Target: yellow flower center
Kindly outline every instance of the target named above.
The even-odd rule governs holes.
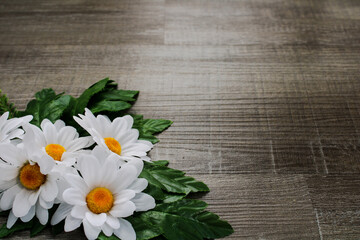
[[[57,161],[61,161],[61,158],[64,152],[66,151],[64,147],[58,144],[48,144],[45,148],[46,153],[50,156],[55,160]]]
[[[89,192],[86,197],[87,207],[88,205],[89,210],[96,214],[105,213],[110,211],[113,206],[114,200],[113,193],[112,195],[111,191],[106,188],[98,187]]]
[[[40,171],[40,167],[37,165],[39,164],[31,165],[29,163],[25,165],[20,169],[19,179],[21,184],[26,188],[30,190],[35,190],[39,188],[46,180],[46,175],[43,175]]]
[[[109,137],[110,138],[104,138],[105,142],[105,143],[110,150],[115,153],[119,155],[121,154],[121,146],[119,142],[113,138]]]

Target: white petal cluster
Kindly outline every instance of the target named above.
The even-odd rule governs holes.
[[[151,150],[153,146],[149,141],[138,140],[139,136],[139,131],[136,129],[132,129],[134,119],[128,115],[123,117],[119,117],[115,119],[111,122],[109,118],[103,115],[98,115],[96,118],[89,109],[85,109],[85,115],[79,114],[80,118],[78,117],[74,117],[75,121],[87,131],[93,138],[96,143],[100,146],[107,150],[109,154],[114,154],[118,156],[118,158],[124,162],[131,161],[132,159],[139,158],[145,161],[150,161],[150,159],[147,155],[147,152]],[[104,139],[113,138],[120,144],[121,148],[121,153],[119,154],[113,152],[106,143]]]
[[[124,240],[132,240],[137,238],[131,223],[124,219],[137,211],[146,211],[155,207],[155,201],[153,197],[141,192],[146,188],[148,183],[146,179],[138,178],[143,168],[143,161],[150,161],[147,153],[153,146],[150,142],[138,140],[139,134],[138,130],[132,128],[134,119],[130,116],[119,117],[112,121],[106,116],[100,115],[96,117],[86,108],[85,115],[74,117],[75,121],[89,133],[89,137],[80,137],[76,129],[59,120],[54,123],[46,119],[42,121],[40,128],[30,124],[32,116],[8,119],[9,113],[4,113],[0,118],[0,211],[10,210],[6,227],[11,228],[18,219],[26,223],[35,217],[39,219],[41,224],[47,224],[49,220],[49,209],[60,203],[50,223],[56,224],[65,219],[65,231],[71,231],[83,225],[87,239],[96,239],[101,232],[108,236],[115,235]],[[89,150],[95,142],[95,148]]]
[[[37,158],[33,158],[30,153],[20,146],[15,146],[9,143],[0,145],[0,156],[2,160],[0,163],[0,190],[2,194],[0,202],[0,206],[1,210],[9,210],[11,209],[7,224],[8,229],[12,227],[19,217],[24,222],[28,222],[36,215],[42,225],[47,224],[49,215],[48,211],[53,205],[58,193],[58,189],[57,185],[58,173],[51,171],[55,165],[54,161],[49,161],[45,159]],[[36,180],[30,178],[36,178],[38,177],[42,177],[46,180],[37,187],[38,183],[34,182]],[[21,173],[25,174],[23,178],[24,182],[20,176]],[[32,186],[36,187],[35,189],[28,189]],[[30,167],[26,173],[26,166]],[[31,172],[34,176],[30,176]]]
[[[136,239],[135,231],[129,222],[122,218],[130,216],[136,211],[145,211],[155,207],[155,201],[149,194],[141,193],[147,186],[147,180],[138,178],[143,168],[143,162],[139,159],[133,160],[118,167],[118,161],[110,155],[104,158],[104,152],[100,147],[96,147],[91,154],[84,154],[80,157],[77,167],[81,175],[68,174],[65,179],[70,187],[65,190],[63,194],[64,203],[61,204],[55,213],[51,223],[56,224],[65,218],[65,231],[71,231],[77,228],[82,224],[86,235],[88,239],[96,239],[101,231],[108,236],[115,234],[118,238],[129,240]],[[113,198],[112,207],[106,210],[101,209],[101,203],[98,210],[101,212],[94,213],[89,198],[91,192],[100,188],[108,190],[111,194]],[[104,200],[110,201],[108,198]]]
[[[27,116],[20,118],[16,118],[8,119],[9,115],[9,112],[5,112],[0,118],[0,144],[3,143],[9,143],[16,138],[21,139],[24,133],[24,131],[20,128],[19,127],[30,122],[31,121],[33,117],[31,116]]]
[[[41,129],[33,125],[30,124],[23,126],[26,131],[23,138],[23,142],[26,147],[32,150],[33,154],[39,157],[43,158],[47,158],[54,161],[58,164],[61,165],[71,166],[75,164],[78,154],[84,151],[84,149],[94,144],[94,142],[91,137],[79,137],[79,135],[75,128],[70,126],[65,126],[65,123],[61,120],[57,120],[54,124],[50,121],[48,119],[44,119],[41,124]],[[46,146],[55,145],[63,147],[64,151],[58,159],[54,159],[54,157],[49,155],[46,150]]]

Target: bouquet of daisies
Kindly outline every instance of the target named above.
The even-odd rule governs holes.
[[[36,99],[29,102],[25,111],[16,111],[13,105],[8,103],[5,94],[0,99],[0,176],[0,208],[2,216],[7,216],[6,222],[0,230],[0,239],[20,230],[30,230],[31,236],[35,236],[47,227],[51,228],[54,235],[62,231],[69,232],[82,226],[87,239],[120,239],[124,240],[147,239],[203,239],[225,237],[233,232],[231,226],[213,213],[205,211],[206,202],[185,198],[192,192],[205,192],[209,190],[205,184],[185,175],[183,172],[167,167],[168,161],[151,161],[148,153],[158,140],[154,135],[165,130],[173,122],[162,119],[145,119],[140,115],[130,115],[126,112],[136,100],[138,91],[119,90],[113,80],[104,79],[91,86],[78,98],[62,94],[57,94],[51,89],[44,89],[35,95]]]

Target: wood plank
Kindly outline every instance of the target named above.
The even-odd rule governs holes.
[[[360,197],[360,178],[358,174],[349,174],[345,175],[312,176],[306,177],[306,181],[309,187],[309,191],[316,215],[318,225],[323,239],[358,239],[360,235],[360,215],[359,213],[360,205],[359,201]]]
[[[195,175],[197,179],[202,180],[208,184],[211,189],[210,193],[202,197],[209,205],[208,209],[229,220],[235,229],[235,233],[226,239],[319,239],[319,231],[316,222],[316,218],[312,206],[305,178],[301,175],[281,174],[276,175],[272,174],[242,174],[238,175],[220,174],[214,174],[212,175]]]
[[[221,1],[213,1],[203,0],[182,2],[184,1],[168,0],[166,4],[167,19],[166,23],[165,44],[190,45],[225,45],[274,44],[287,45],[305,44],[313,47],[319,45],[360,45],[359,11],[356,1],[315,1],[311,0],[292,2],[280,0],[270,2],[266,0],[250,1],[226,1],[226,5]]]
[[[162,44],[164,40],[164,1],[141,1],[117,2],[110,2],[104,5],[102,3],[94,1],[88,5],[80,1],[72,1],[64,2],[60,5],[54,4],[46,4],[41,1],[34,2],[31,6],[13,3],[7,3],[2,9],[0,16],[0,32],[5,34],[0,34],[0,45],[58,45],[71,44],[75,45],[88,44],[101,44],[99,45],[126,43],[143,43]]]
[[[319,239],[319,233],[306,182],[304,176],[300,175],[247,174],[239,175],[220,174],[206,175],[201,174],[192,176],[207,183],[211,189],[211,193],[192,195],[205,201],[209,204],[208,210],[218,214],[223,218],[228,220],[234,228],[235,233],[226,239],[290,239]],[[78,230],[71,233],[65,233],[54,238],[46,230],[39,239],[66,239],[77,236],[83,239],[82,231]],[[26,238],[29,232],[24,232],[12,239]]]
[[[359,182],[360,163],[359,159],[360,135],[360,71],[360,1],[344,0],[303,1],[267,0],[236,1],[196,0],[183,1],[167,0],[97,1],[93,0],[35,1],[12,0],[0,3],[0,87],[21,110],[39,89],[51,87],[56,91],[78,96],[84,89],[98,80],[108,76],[117,81],[120,88],[140,90],[141,94],[132,111],[143,114],[147,118],[162,118],[174,120],[174,125],[158,137],[162,140],[150,153],[154,160],[169,159],[173,168],[183,170],[208,184],[212,190],[208,195],[196,195],[208,202],[210,209],[231,222],[236,232],[227,239],[359,239]],[[35,239],[85,239],[82,230],[53,237],[47,231]],[[27,233],[15,234],[11,239],[28,239]]]
[[[168,118],[174,120],[176,124],[160,137],[164,140],[152,154],[157,158],[175,159],[174,166],[183,170],[197,172],[241,172],[316,173],[359,172],[357,148],[359,137],[358,133],[360,118],[358,108],[360,83],[357,79],[360,57],[356,52],[359,47],[350,47],[343,51],[333,47],[324,47],[315,50],[302,46],[275,47],[271,46],[169,46],[155,45],[122,44],[114,46],[34,46],[30,48],[23,46],[0,46],[1,73],[1,87],[20,108],[24,108],[35,92],[43,87],[52,87],[58,92],[64,91],[75,96],[97,80],[109,76],[117,80],[121,88],[141,90],[141,95],[133,111],[142,113],[148,118]],[[300,62],[297,58],[299,52],[307,59],[314,58],[310,61]],[[190,159],[192,164],[184,164],[182,159]],[[337,80],[345,77],[347,78],[338,85]]]

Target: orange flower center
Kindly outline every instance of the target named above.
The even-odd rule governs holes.
[[[86,197],[87,207],[88,205],[89,210],[96,214],[105,213],[110,211],[113,206],[114,200],[113,193],[112,195],[111,191],[106,188],[98,187],[89,192]]]
[[[25,165],[20,169],[19,179],[21,184],[26,188],[30,190],[37,190],[46,180],[46,175],[43,175],[40,171],[40,166],[39,168],[38,164],[32,165],[29,163]]]
[[[109,137],[110,138],[104,138],[105,142],[105,143],[110,150],[115,153],[119,155],[121,154],[121,146],[119,142],[113,138]]]
[[[50,156],[55,160],[57,161],[61,161],[62,156],[65,151],[66,151],[64,147],[58,144],[48,144],[45,148],[46,153]]]

